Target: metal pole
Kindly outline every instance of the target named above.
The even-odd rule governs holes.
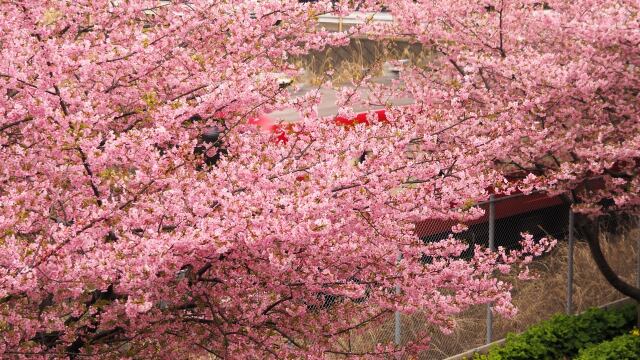
[[[394,341],[395,345],[400,346],[401,344],[401,315],[399,311],[395,311],[394,318]],[[395,291],[397,295],[399,295],[401,291],[399,280],[396,284]],[[402,258],[402,254],[398,253],[397,259],[397,263],[399,264]]]
[[[640,237],[638,237],[637,240],[637,246],[636,250],[637,252],[637,256],[636,281],[636,287],[640,288]],[[639,300],[636,304],[636,311],[637,315],[636,326],[640,328],[640,302]],[[636,220],[636,226],[640,224]]]
[[[567,277],[566,300],[566,313],[570,315],[573,311],[572,306],[573,287],[574,269],[574,214],[571,208],[569,210],[568,240],[568,264]]]
[[[397,346],[401,346],[401,315],[399,311],[396,311],[394,315],[395,315],[394,342]]]
[[[489,248],[491,251],[495,251],[495,208],[494,195],[490,195],[489,202],[489,235],[488,233]],[[486,344],[492,343],[493,333],[493,318],[491,309],[492,307],[492,303],[487,304],[486,323]]]
[[[636,256],[637,254],[636,281],[636,287],[640,287],[640,237],[637,237],[637,246],[636,250],[637,252]],[[640,227],[640,218],[635,218],[637,219],[634,219],[635,226],[636,228]],[[640,306],[638,310],[640,314]],[[638,320],[640,324],[640,317]]]
[[[637,240],[637,260],[636,279],[636,287],[640,288],[640,237],[638,237]]]

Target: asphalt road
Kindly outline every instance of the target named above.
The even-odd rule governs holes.
[[[296,97],[301,96],[311,91],[319,91],[321,95],[321,100],[318,109],[319,116],[324,117],[333,116],[338,113],[338,107],[336,106],[337,94],[337,90],[329,88],[321,88],[308,84],[302,84],[294,91],[293,96]],[[288,110],[277,111],[266,115],[274,120],[289,121],[295,121],[300,119],[300,115],[295,109],[286,109]],[[383,76],[372,79],[372,82],[382,84],[390,84],[392,80],[398,79],[397,73],[386,68]],[[356,113],[359,113],[383,108],[383,106],[373,106],[361,102],[354,104],[353,108]],[[390,99],[391,104],[400,106],[413,103],[413,100],[409,98]],[[368,92],[366,89],[360,89],[359,94],[362,99],[366,99]]]

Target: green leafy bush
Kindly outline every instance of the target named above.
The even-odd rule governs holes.
[[[635,360],[640,358],[640,332],[636,329],[630,334],[626,334],[590,347],[580,350],[578,357],[575,359],[582,360]]]
[[[636,316],[635,304],[618,309],[607,310],[597,309],[591,309],[579,315],[574,316],[562,315],[557,315],[550,319],[532,327],[520,334],[509,334],[503,346],[491,349],[487,354],[475,355],[474,359],[483,360],[532,360],[536,359],[553,360],[575,356],[583,348],[610,339],[631,329],[635,322]]]

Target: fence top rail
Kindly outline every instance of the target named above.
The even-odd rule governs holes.
[[[545,193],[545,192],[541,190],[539,191],[533,191],[527,194],[523,193],[519,193],[498,197],[494,197],[493,200],[489,199],[489,200],[482,201],[477,203],[477,205],[484,205],[488,204],[492,202],[494,203],[511,199],[530,195],[537,194],[541,194]]]
[[[391,23],[394,21],[393,17],[390,13],[386,12],[366,12],[368,13],[360,12],[355,12],[345,16],[338,16],[331,14],[325,14],[318,16],[318,22],[321,24],[340,24],[338,23],[347,24],[363,24],[365,19],[370,19],[374,22],[385,23]]]

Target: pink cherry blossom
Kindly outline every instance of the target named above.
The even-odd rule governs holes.
[[[495,310],[507,316],[515,314],[509,284],[494,277],[511,265],[526,273],[526,263],[552,248],[553,240],[525,238],[521,250],[491,252],[478,246],[470,260],[460,256],[468,247],[454,236],[428,245],[415,235],[415,221],[435,218],[463,224],[484,214],[477,204],[495,192],[535,191],[570,195],[576,211],[598,214],[609,211],[636,211],[640,203],[637,161],[640,157],[638,7],[634,1],[531,1],[385,1],[395,20],[393,24],[366,24],[333,34],[317,27],[316,16],[332,11],[345,14],[354,10],[348,1],[307,3],[277,0],[160,2],[132,1],[6,2],[0,3],[0,321],[0,352],[4,357],[179,358],[210,353],[222,358],[321,358],[340,350],[337,341],[352,329],[380,324],[394,311],[423,312],[428,322],[450,331],[453,317],[473,305],[494,302]],[[317,116],[317,95],[294,99],[275,74],[295,75],[299,71],[288,59],[327,47],[347,44],[350,35],[406,36],[434,54],[430,68],[407,65],[397,86],[373,89],[371,95],[411,97],[415,103],[347,124]],[[304,118],[295,125],[278,124],[277,132],[261,131],[251,120],[260,114],[287,108],[298,109]],[[403,347],[377,343],[368,357],[412,354],[429,345],[429,333]],[[348,89],[340,90],[341,115],[353,116]],[[361,1],[361,11],[379,10],[379,1]],[[202,132],[213,127],[221,131],[216,136]]]

